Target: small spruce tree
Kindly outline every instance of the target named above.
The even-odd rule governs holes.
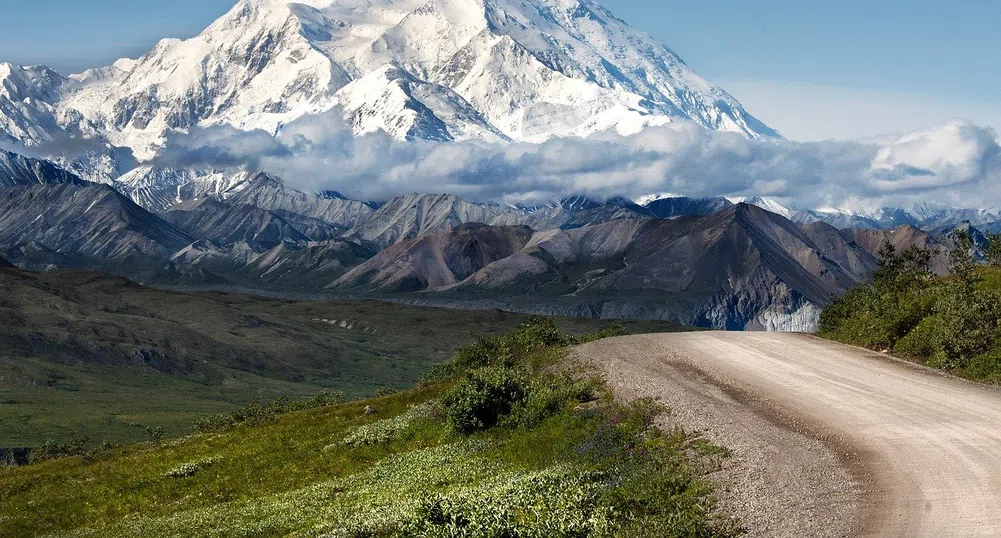
[[[1001,232],[997,233],[988,233],[987,236],[989,242],[986,253],[986,258],[989,265],[996,267],[1001,267]]]

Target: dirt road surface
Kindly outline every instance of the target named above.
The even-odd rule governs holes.
[[[968,382],[877,354],[804,335],[764,333],[683,333],[623,337],[596,342],[576,349],[574,357],[602,369],[616,392],[630,398],[655,397],[669,409],[661,424],[696,431],[734,452],[713,478],[721,484],[721,505],[741,519],[753,536],[1001,536],[1001,390]]]

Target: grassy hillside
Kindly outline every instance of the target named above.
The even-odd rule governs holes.
[[[198,416],[226,411],[254,400],[310,397],[324,390],[344,392],[349,398],[372,396],[378,389],[410,387],[434,365],[448,358],[455,348],[474,339],[511,330],[528,317],[495,311],[463,312],[371,302],[333,301],[297,302],[230,293],[180,293],[147,288],[124,279],[86,272],[32,273],[0,267],[0,447],[36,446],[47,440],[86,436],[92,440],[133,441],[145,438],[146,427],[162,427],[170,434],[185,433]],[[599,322],[583,319],[564,319],[559,325],[572,334],[595,330]],[[667,323],[625,323],[634,333],[677,329]]]
[[[204,433],[173,441],[149,442],[0,471],[0,536],[373,536],[706,537],[738,535],[736,524],[716,512],[704,473],[717,467],[725,452],[698,438],[678,432],[663,434],[650,426],[655,407],[650,403],[628,406],[616,403],[600,381],[563,372],[564,345],[578,341],[556,332],[551,324],[534,322],[513,333],[467,346],[418,388],[371,400],[342,404],[315,401],[315,407],[286,414],[249,410],[208,422]]]
[[[872,282],[854,289],[823,311],[820,322],[820,335],[839,341],[895,354],[972,379],[1001,383],[1001,237],[993,237],[992,245],[986,249],[988,264],[977,263],[973,257],[973,245],[969,236],[962,233],[951,256],[950,277],[936,277],[928,271],[929,252],[914,248],[899,253],[887,245],[880,253],[880,266]]]

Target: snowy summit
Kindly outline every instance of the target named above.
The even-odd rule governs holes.
[[[74,135],[132,149],[140,161],[158,153],[169,131],[221,124],[273,132],[295,119],[339,109],[356,135],[382,130],[399,139],[518,141],[536,142],[559,136],[580,136],[611,129],[626,133],[683,118],[711,129],[741,133],[749,137],[774,137],[778,134],[746,112],[734,98],[697,75],[675,53],[646,34],[633,29],[592,0],[243,0],[200,34],[188,40],[164,39],[139,60],[120,60],[113,65],[64,78],[51,70],[0,64],[0,127],[9,137],[31,146]]]

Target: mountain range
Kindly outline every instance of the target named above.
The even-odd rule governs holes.
[[[366,205],[332,196],[305,198],[286,189],[249,181],[257,174],[239,169],[210,170],[165,168],[151,164],[173,135],[218,125],[277,134],[297,120],[335,115],[356,135],[382,131],[399,140],[537,142],[556,137],[585,136],[607,130],[629,133],[673,121],[690,121],[712,130],[736,132],[752,138],[777,138],[779,134],[749,114],[732,96],[698,76],[678,55],[649,36],[634,29],[593,0],[242,0],[198,35],[188,39],[164,39],[143,56],[66,77],[44,66],[0,65],[0,143],[26,154],[51,154],[55,163],[86,180],[109,184],[153,213],[203,196],[234,197],[251,182],[258,190],[242,195],[257,207],[295,212],[351,228],[370,212]],[[804,223],[823,221],[838,227],[892,228],[906,223],[930,231],[968,221],[979,226],[1001,221],[998,212],[928,206],[861,212],[834,210],[792,210],[760,197],[745,201]],[[382,240],[374,230],[357,230],[361,237],[384,242],[394,235],[390,229]],[[670,201],[653,217],[671,216]],[[714,200],[714,209],[742,200]]]
[[[914,245],[936,249],[933,268],[944,273],[951,240],[946,230],[930,233],[906,224],[891,230],[841,229],[819,221],[801,225],[769,200],[659,198],[642,205],[620,197],[600,202],[579,196],[530,208],[471,202],[446,194],[410,194],[379,203],[352,201],[333,193],[300,193],[267,174],[249,174],[235,183],[223,174],[204,181],[218,187],[154,213],[108,185],[87,182],[49,163],[8,155],[19,164],[0,174],[0,256],[21,267],[43,271],[59,268],[94,269],[134,278],[147,284],[201,288],[236,288],[302,296],[360,296],[464,308],[496,308],[533,313],[662,320],[727,329],[807,330],[814,326],[819,311],[832,297],[869,278],[876,266],[875,254],[886,240],[902,248]]]
[[[874,255],[883,242],[948,248],[950,231],[960,225],[997,230],[1001,218],[996,211],[923,206],[862,212],[793,209],[767,198],[616,197],[598,200],[578,195],[526,207],[467,200],[451,194],[413,193],[378,201],[353,200],[333,191],[303,193],[273,174],[250,167],[170,167],[157,160],[173,137],[216,126],[279,137],[299,121],[334,119],[356,136],[382,131],[397,140],[502,144],[587,136],[608,130],[630,135],[646,127],[682,121],[751,138],[780,139],[780,135],[747,112],[732,96],[698,76],[673,51],[629,26],[592,0],[243,0],[192,39],[164,39],[144,56],[66,77],[44,66],[0,65],[0,145],[14,152],[0,150],[0,256],[19,267],[37,270],[93,268],[160,286],[247,288],[282,294],[374,296],[394,300],[602,317],[659,319],[719,328],[808,330],[829,298],[868,278],[876,265]],[[934,267],[944,272],[946,264],[940,253]]]

